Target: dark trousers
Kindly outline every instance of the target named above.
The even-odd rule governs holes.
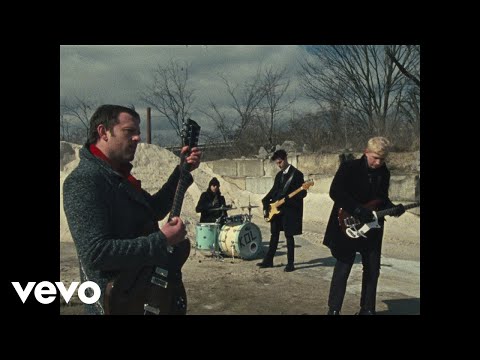
[[[280,218],[271,222],[271,236],[269,244],[269,248],[267,253],[265,257],[265,262],[272,262],[276,252],[278,246],[280,231],[283,231],[282,223]],[[287,260],[289,265],[294,265],[294,252],[295,246],[294,237],[285,235],[287,243]]]
[[[380,269],[380,257],[381,249],[375,248],[360,251],[363,267],[360,305],[362,309],[375,311],[377,286]],[[328,305],[330,309],[340,311],[342,306],[346,290],[347,282],[352,267],[355,259],[356,251],[348,252],[340,255],[334,254],[337,260],[334,268],[328,301]]]

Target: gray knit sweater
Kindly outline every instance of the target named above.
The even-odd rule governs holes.
[[[63,199],[66,218],[79,256],[81,281],[92,281],[98,284],[102,292],[100,299],[96,304],[86,305],[86,313],[91,314],[103,314],[104,290],[108,282],[116,276],[120,271],[137,268],[141,266],[151,266],[164,262],[167,256],[167,245],[165,236],[158,228],[158,221],[164,218],[171,209],[180,173],[178,165],[159,191],[152,196],[143,190],[139,192],[129,181],[116,172],[104,161],[91,154],[86,144],[80,151],[80,163],[65,180],[63,187]],[[188,186],[194,181],[189,173]]]

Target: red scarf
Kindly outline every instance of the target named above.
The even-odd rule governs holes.
[[[136,179],[133,175],[129,174],[132,167],[131,164],[127,164],[120,169],[116,170],[124,177],[139,191],[141,191],[141,181]],[[112,165],[110,161],[100,149],[93,144],[90,144],[89,149],[92,154],[98,158],[99,158],[105,161],[109,164]]]

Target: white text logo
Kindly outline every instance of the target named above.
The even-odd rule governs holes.
[[[38,302],[44,304],[48,304],[54,301],[57,291],[53,283],[46,281],[42,281],[35,286],[35,282],[28,282],[24,290],[19,282],[12,282],[12,284],[23,303],[27,300],[33,288],[35,287],[34,295]],[[100,297],[101,291],[99,286],[94,282],[90,281],[86,281],[79,286],[78,291],[78,297],[84,304],[91,304],[96,302]],[[67,304],[69,302],[79,283],[80,282],[72,282],[67,290],[63,282],[55,282],[56,285],[61,295]],[[87,288],[93,289],[93,295],[89,297],[85,292]]]

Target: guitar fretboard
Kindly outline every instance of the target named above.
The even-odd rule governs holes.
[[[188,188],[187,180],[188,176],[188,166],[184,165],[181,169],[181,173],[174,198],[171,213],[170,211],[169,222],[173,216],[180,216],[182,206],[185,194]]]
[[[188,176],[192,166],[185,161],[189,154],[181,154],[180,178],[178,183],[168,221],[170,221],[172,217],[180,216],[182,206],[185,194],[189,186],[188,182],[189,176]],[[191,119],[188,119],[187,124],[188,131],[184,129],[182,137],[184,141],[183,146],[189,146],[189,150],[197,146],[199,137],[200,127],[196,122]],[[188,136],[185,134],[188,133]]]
[[[388,215],[388,216],[393,214],[396,212],[396,208],[394,207],[392,208],[391,208],[379,211],[376,212],[378,218],[381,218]],[[404,209],[407,210],[416,207],[420,206],[420,202],[415,202],[415,203],[404,205]]]

